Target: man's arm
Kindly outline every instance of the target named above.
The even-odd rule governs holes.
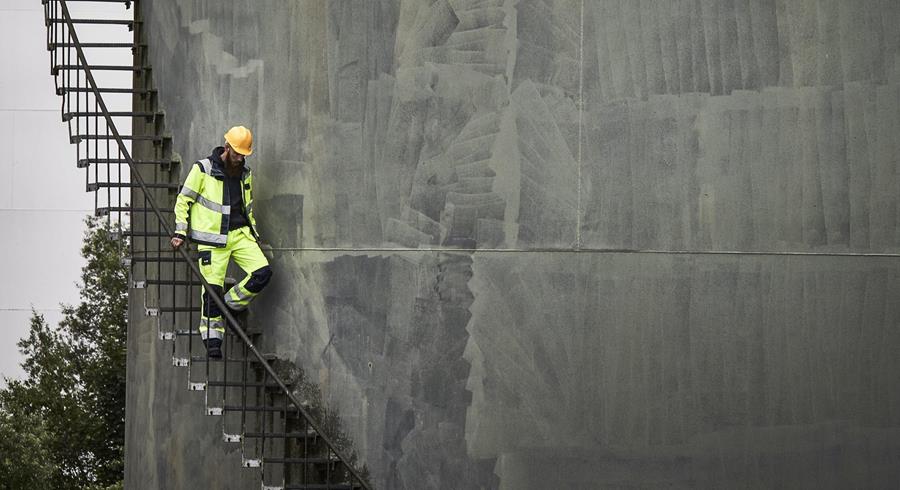
[[[203,173],[198,165],[193,165],[176,199],[175,210],[175,231],[173,236],[170,241],[173,248],[178,249],[184,242],[187,236],[189,211],[191,205],[196,201],[202,186]]]

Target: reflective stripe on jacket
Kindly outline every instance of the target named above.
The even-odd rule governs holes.
[[[227,195],[228,189],[224,182],[225,174],[207,158],[193,165],[176,199],[175,212],[175,234],[189,236],[196,243],[220,247],[225,246],[229,230],[230,206],[222,204],[230,201]],[[249,168],[245,166],[241,178],[244,212],[247,218],[252,235],[257,238],[256,223],[252,209],[252,174]]]

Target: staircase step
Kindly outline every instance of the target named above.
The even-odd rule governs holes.
[[[163,237],[168,238],[171,236],[163,231],[151,231],[147,232],[133,231],[128,231],[123,234],[129,237]]]
[[[70,137],[71,144],[77,144],[84,140],[117,140],[117,139],[136,141],[147,141],[160,142],[168,137],[153,135],[119,135],[118,139],[113,133],[108,135],[104,134],[86,134],[82,135],[74,135]]]
[[[124,88],[122,87],[106,87],[108,88],[99,87],[96,91],[102,93],[138,94],[144,95],[157,92],[156,89]],[[64,95],[69,92],[74,93],[91,93],[95,92],[94,88],[84,87],[59,87],[57,90],[57,95]]]
[[[93,182],[86,185],[86,192],[95,192],[101,189],[138,189],[142,187],[139,184],[135,183],[119,183],[101,182],[99,183]],[[179,189],[178,184],[154,183],[145,183],[145,187],[149,189],[164,189],[174,191]]]
[[[285,490],[355,490],[365,488],[361,485],[357,484],[351,484],[344,482],[346,483],[328,484],[295,484],[282,487]]]
[[[123,3],[126,7],[126,9],[129,8],[133,0],[67,0],[67,3],[79,2],[102,3]],[[41,4],[47,4],[50,0],[42,0]]]
[[[118,65],[87,65],[87,68],[93,71],[127,71],[138,72],[149,71],[152,69],[148,66]],[[56,75],[62,70],[72,70],[85,71],[85,65],[77,64],[63,64],[59,65],[55,65],[50,72],[54,75]]]
[[[95,191],[101,188],[139,188],[142,186],[138,183],[132,182],[93,182],[87,184],[87,191],[90,192]],[[148,188],[164,189],[177,190],[181,188],[180,184],[170,183],[145,183],[144,186]]]
[[[244,359],[229,358],[227,359],[221,359],[214,362],[244,363],[245,361]],[[191,363],[196,362],[200,363],[205,362],[208,360],[205,356],[191,356]],[[251,357],[246,360],[247,362],[252,363],[260,363],[255,357]],[[266,359],[267,361],[271,361],[273,359]],[[269,356],[264,355],[264,358]]]
[[[195,330],[178,329],[173,334],[177,336],[200,336],[199,332]],[[210,361],[204,356],[191,356],[191,363],[195,362],[200,363]],[[227,362],[243,362],[242,360],[238,359],[229,358]],[[252,332],[244,332],[249,336],[257,335],[260,333]],[[229,336],[233,336],[236,335],[229,330],[228,329],[225,334]],[[218,363],[225,361],[222,359],[216,359],[212,361]],[[248,361],[251,363],[259,362],[252,358]]]
[[[182,307],[163,307],[155,308],[158,312],[162,313],[195,312],[200,312],[201,308],[199,306],[195,307]]]
[[[279,385],[275,383],[250,382],[224,381],[209,381],[207,385],[214,387],[242,387],[258,388],[260,387],[281,389]],[[286,382],[285,385],[289,387],[291,384]]]
[[[79,19],[70,19],[72,24],[82,24],[105,25],[123,25],[131,28],[136,24],[141,24],[141,21],[122,19],[88,19],[83,18]],[[67,24],[68,20],[61,18],[48,18],[45,23],[46,25],[57,24]]]
[[[265,433],[261,432],[248,432],[244,433],[244,439],[259,438],[282,439],[313,439],[319,436],[315,431],[311,430],[305,433],[301,432],[269,432]]]
[[[238,412],[242,411],[253,412],[271,412],[294,413],[296,409],[292,409],[289,405],[286,410],[284,407],[260,406],[248,406],[244,407],[232,405],[226,405],[222,407],[225,412]]]
[[[68,42],[60,42],[56,43],[49,43],[49,49],[66,48],[73,48],[80,45],[83,48],[146,48],[147,44],[145,43],[106,43],[102,42],[86,43],[81,43],[78,45]]]
[[[183,262],[183,260],[180,255],[178,256],[132,256],[128,258],[134,263],[143,262],[147,262],[154,263],[152,262],[167,263],[179,263]]]
[[[341,462],[336,456],[331,455],[330,457],[298,458],[263,458],[263,463],[266,464],[328,464]]]
[[[153,212],[152,208],[134,208],[125,206],[127,207],[100,207],[95,209],[95,215],[99,217],[108,215],[112,213],[118,212],[149,213]],[[159,209],[160,213],[174,214],[174,210],[166,208]]]
[[[94,158],[86,158],[84,159],[79,159],[77,163],[77,168],[86,168],[91,164],[128,164],[128,159]],[[161,159],[157,160],[132,160],[132,163],[136,165],[174,165],[179,162],[175,160],[166,160]]]
[[[148,279],[142,282],[146,285],[172,285],[179,286],[183,285],[196,286],[203,285],[199,280],[166,280],[152,279]]]
[[[150,119],[161,114],[160,112],[134,111],[112,111],[108,113],[111,117],[143,117],[147,119]],[[100,111],[76,111],[63,113],[62,118],[63,122],[67,122],[76,117],[105,117],[104,113]]]
[[[239,434],[231,434],[223,433],[223,437],[222,438],[224,443],[240,443],[242,440],[242,436]]]

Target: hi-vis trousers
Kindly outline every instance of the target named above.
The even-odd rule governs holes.
[[[243,311],[269,282],[272,273],[268,262],[247,226],[228,232],[226,247],[216,247],[205,245],[198,245],[199,267],[201,273],[223,299],[229,309],[233,311]],[[225,330],[222,313],[217,305],[209,297],[204,288],[202,297],[201,318],[199,329],[202,339],[223,339]],[[235,263],[247,273],[243,280],[235,285],[228,291],[223,293],[227,267],[230,259],[234,259]]]

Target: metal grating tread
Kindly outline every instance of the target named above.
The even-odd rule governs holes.
[[[138,255],[129,257],[132,263],[144,262],[153,263],[157,262],[164,263],[183,263],[183,260],[179,257],[167,256],[163,257],[157,256],[142,256]]]
[[[93,182],[87,184],[87,191],[92,192],[102,188],[141,188],[140,184],[135,182]],[[175,190],[180,189],[180,184],[168,183],[145,183],[146,188],[155,188]]]
[[[138,20],[116,19],[96,19],[81,18],[77,19],[70,19],[72,24],[88,24],[111,25],[122,25],[130,27],[134,26],[136,24],[141,24],[142,22]],[[46,20],[46,25],[57,24],[66,24],[69,22],[65,19],[59,18],[50,18]]]
[[[136,231],[129,231],[123,232],[124,236],[133,237],[165,237],[167,238],[172,236],[162,231],[152,231],[148,232]]]
[[[273,458],[267,457],[262,459],[264,464],[327,464],[340,462],[340,460],[333,455],[328,456],[330,457],[297,458]]]
[[[83,71],[86,69],[93,71],[127,71],[138,72],[149,71],[152,69],[147,66],[123,65],[93,65],[71,64],[62,64],[56,65],[52,68],[52,74],[57,75],[62,70],[72,70]]]
[[[72,119],[76,117],[103,117],[108,114],[112,117],[138,117],[151,118],[163,114],[160,112],[138,111],[110,111],[107,113],[100,111],[73,111],[71,112],[64,112],[62,117],[64,122]]]
[[[247,362],[252,364],[255,363],[259,363],[258,359],[252,358],[245,359],[234,359],[236,358],[220,359],[213,362],[242,363],[246,361]],[[206,356],[191,356],[191,362],[206,362],[207,360]],[[267,361],[271,361],[271,359],[267,359]]]
[[[131,213],[151,213],[153,212],[152,208],[135,208],[124,206],[126,207],[99,207],[95,209],[95,216],[106,216],[112,213],[118,212]],[[164,214],[173,214],[174,210],[165,208],[158,210]]]
[[[279,384],[271,383],[251,382],[249,381],[245,383],[244,382],[228,381],[210,381],[208,384],[213,387],[241,387],[258,388],[262,387],[269,388],[280,388]],[[284,384],[289,387],[292,385],[289,383]]]
[[[117,137],[112,134],[86,134],[82,135],[74,135],[70,138],[73,144],[77,144],[81,141],[100,140],[115,140],[119,139],[123,140],[140,141],[161,141],[167,138],[167,137],[155,135],[120,135]]]
[[[107,88],[100,87],[95,91],[102,93],[140,94],[144,94],[157,93],[156,89],[131,88],[119,87],[105,87]],[[77,93],[94,93],[95,89],[88,87],[60,87],[57,91],[57,95],[64,95],[68,92]]]
[[[67,3],[79,2],[102,3],[123,3],[126,7],[126,9],[129,8],[133,0],[67,0]],[[51,0],[42,0],[41,4],[47,4]]]
[[[144,281],[145,285],[182,286],[198,286],[202,284],[199,280],[166,280],[152,279],[148,279]]]
[[[97,158],[87,158],[83,159],[79,159],[77,166],[80,168],[85,168],[92,164],[127,164],[129,160],[125,159]],[[132,163],[138,165],[170,165],[177,164],[178,160],[166,160],[161,159],[157,160],[133,160]]]
[[[79,44],[83,48],[144,48],[148,45],[145,43],[120,43],[87,42]],[[72,48],[76,47],[76,43],[66,42],[62,42],[60,43],[51,43],[48,45],[50,49],[67,48]]]
[[[279,438],[290,439],[310,439],[318,437],[318,435],[315,431],[311,430],[305,433],[301,432],[273,432],[269,433],[257,432],[247,432],[243,434],[246,439],[255,438],[268,438],[275,439]]]
[[[157,311],[162,313],[195,312],[200,312],[201,308],[199,306],[193,307],[184,307],[180,306],[178,307],[161,307],[156,309]]]
[[[360,485],[356,484],[345,483],[331,484],[305,484],[289,485],[283,486],[284,490],[355,490],[364,488]]]

